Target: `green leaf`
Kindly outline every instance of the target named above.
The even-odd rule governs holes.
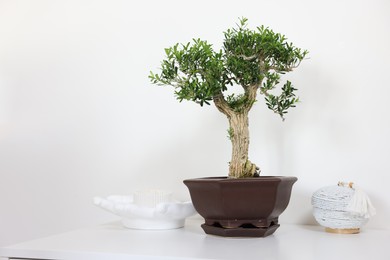
[[[156,74],[150,71],[149,78],[153,84],[173,86],[175,95],[179,101],[190,100],[202,106],[205,104],[210,105],[214,97],[222,94],[230,109],[237,112],[250,109],[255,101],[248,98],[247,92],[248,86],[256,86],[265,97],[267,107],[282,117],[290,107],[294,107],[298,100],[295,94],[295,89],[289,80],[281,88],[281,94],[275,96],[271,93],[279,86],[280,76],[296,68],[307,55],[307,51],[296,47],[282,34],[273,32],[270,28],[263,25],[259,26],[254,30],[248,29],[248,18],[241,17],[236,27],[227,29],[224,33],[223,48],[215,51],[210,43],[195,37],[191,42],[180,44],[178,43],[169,48],[164,49],[166,57],[161,63],[160,73]],[[236,84],[241,85],[244,90],[244,94],[225,94]]]

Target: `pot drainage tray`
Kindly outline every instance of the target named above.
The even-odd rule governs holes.
[[[201,226],[206,234],[208,234],[226,237],[265,237],[270,235],[273,234],[280,225],[279,224],[275,224],[268,227],[261,228],[255,227],[247,227],[229,228],[225,228],[218,226],[209,226],[211,225],[202,224]]]

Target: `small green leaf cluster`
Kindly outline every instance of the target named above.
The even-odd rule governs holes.
[[[246,27],[247,23],[247,18],[241,18],[238,28],[229,29],[225,32],[224,51],[226,55],[228,68],[236,77],[238,84],[245,85],[260,83],[266,75],[264,74],[270,70],[276,71],[281,74],[290,71],[300,63],[308,53],[306,50],[301,50],[300,48],[294,47],[292,43],[287,42],[287,38],[282,34],[273,32],[271,29],[263,26],[257,27],[256,30],[251,30]]]
[[[228,132],[228,136],[227,136],[229,140],[232,140],[234,135],[234,131],[233,128],[230,127],[227,131]]]
[[[265,97],[266,103],[269,109],[280,115],[283,120],[285,119],[284,116],[287,112],[288,108],[295,107],[295,104],[299,102],[299,98],[296,97],[294,92],[296,89],[292,85],[290,81],[287,81],[282,88],[282,93],[278,96],[274,96],[276,95],[269,94]]]
[[[250,100],[247,99],[249,99],[247,95],[243,94],[233,94],[227,96],[226,99],[227,102],[230,108],[235,112],[240,113],[246,108],[249,106],[251,106],[255,100],[248,101]]]
[[[149,77],[152,83],[162,85],[172,85],[175,89],[175,95],[179,101],[186,100],[194,101],[202,106],[205,104],[209,105],[214,99],[222,97],[232,111],[237,113],[248,112],[256,100],[253,90],[265,95],[267,107],[282,117],[290,107],[294,107],[298,100],[295,96],[295,90],[289,81],[282,86],[282,95],[276,96],[270,92],[279,84],[281,74],[291,71],[298,66],[308,52],[294,46],[288,42],[285,36],[274,32],[269,28],[261,26],[253,30],[247,29],[247,18],[240,18],[238,26],[224,32],[224,38],[223,48],[218,51],[213,50],[212,45],[205,41],[198,39],[186,44],[178,44],[165,49],[166,57],[161,64],[161,73],[157,74],[152,72]],[[232,94],[228,95],[224,92],[236,83],[244,88],[244,94]]]
[[[212,45],[199,39],[194,39],[192,45],[189,43],[182,45],[177,44],[172,47],[165,49],[167,57],[161,64],[161,74],[155,74],[151,72],[149,77],[153,83],[163,85],[171,85],[175,87],[175,94],[180,101],[185,100],[190,100],[199,103],[202,107],[204,103],[209,105],[215,95],[221,91],[226,89],[225,80],[226,75],[224,65],[222,51],[216,52],[212,49]]]

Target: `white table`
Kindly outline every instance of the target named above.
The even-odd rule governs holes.
[[[244,260],[255,259],[274,260],[278,259],[283,260],[295,259],[300,260],[358,260],[362,259],[377,260],[390,260],[390,230],[363,230],[360,234],[350,235],[331,234],[324,232],[320,226],[303,226],[282,224],[280,228],[271,236],[264,238],[224,238],[215,236],[205,235],[200,227],[201,220],[187,220],[185,228],[173,230],[157,231],[146,231],[126,229],[118,222],[91,227],[60,234],[5,247],[0,249],[0,257],[11,259],[57,259],[80,260],[114,260],[135,259],[139,260],[160,259],[166,260],[191,259],[227,259]]]

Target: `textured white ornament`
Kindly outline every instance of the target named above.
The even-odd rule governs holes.
[[[317,222],[322,226],[333,229],[359,229],[367,222],[369,218],[375,214],[375,210],[367,195],[362,190],[358,188],[352,183],[345,183],[341,182],[337,185],[324,187],[316,191],[312,196],[313,214]]]
[[[122,217],[122,222],[125,227],[135,229],[151,229],[155,230],[180,228],[184,226],[185,218],[195,214],[196,212],[191,202],[179,202],[172,200],[170,191],[168,192],[157,190],[147,190],[143,191],[138,191],[133,195],[124,196],[120,195],[111,195],[106,198],[94,197],[94,204],[121,217]]]

